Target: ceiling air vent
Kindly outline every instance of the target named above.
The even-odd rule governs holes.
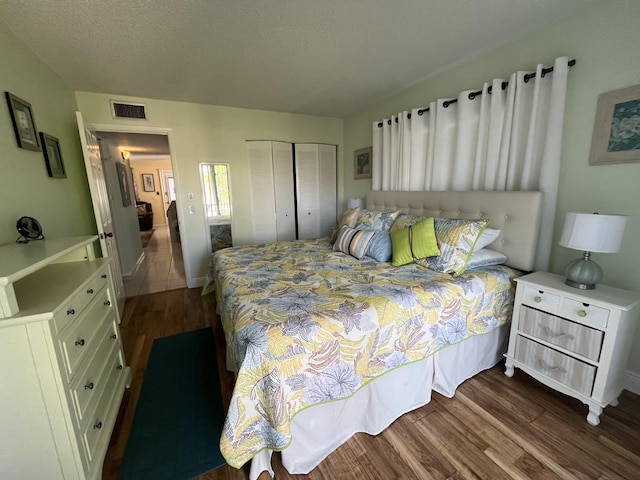
[[[111,109],[113,118],[145,119],[147,119],[147,112],[145,104],[129,103],[119,102],[115,101],[111,101]]]

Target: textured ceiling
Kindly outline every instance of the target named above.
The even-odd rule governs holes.
[[[325,116],[345,117],[372,103],[464,60],[509,42],[550,22],[561,21],[590,2],[583,0],[155,0],[1,0],[0,21],[75,90]]]

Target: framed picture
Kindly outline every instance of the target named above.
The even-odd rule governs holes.
[[[155,191],[154,177],[153,174],[142,174],[143,184],[143,188],[145,192],[150,192]]]
[[[356,150],[354,152],[354,179],[366,179],[372,177],[372,147],[367,147],[362,149]]]
[[[131,195],[128,182],[127,175],[127,166],[120,162],[116,162],[116,168],[121,194],[123,207],[127,207],[131,205]]]
[[[596,116],[592,140],[590,159],[590,164],[597,165],[636,162],[640,162],[640,85],[601,94],[598,100]]]
[[[35,151],[41,151],[38,134],[33,115],[31,104],[6,91],[6,96],[17,141],[19,147]]]
[[[43,152],[48,174],[50,177],[57,178],[66,178],[65,170],[59,143],[57,138],[42,132],[40,132],[40,138]]]

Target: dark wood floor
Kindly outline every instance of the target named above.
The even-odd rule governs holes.
[[[308,475],[291,475],[283,469],[276,453],[273,461],[277,479],[343,480],[364,479],[527,479],[640,479],[640,397],[625,391],[621,397],[619,407],[606,407],[598,427],[591,427],[586,421],[587,407],[575,400],[548,389],[517,369],[514,378],[506,378],[501,364],[461,384],[453,400],[434,393],[432,403],[405,415],[377,437],[358,433],[332,454]],[[103,480],[117,479],[153,339],[209,326],[213,328],[218,350],[218,363],[224,402],[228,404],[234,377],[224,370],[224,342],[213,305],[201,298],[199,289],[181,289],[129,298],[126,304],[121,329],[126,359],[132,370],[132,385],[125,395],[105,462]],[[198,478],[198,480],[236,480],[248,478],[247,471],[225,466]],[[264,472],[259,480],[270,478]]]

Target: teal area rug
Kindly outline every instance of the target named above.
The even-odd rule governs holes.
[[[125,453],[119,479],[124,480],[181,480],[196,477],[223,465],[225,461],[219,450],[219,441],[224,421],[224,413],[218,376],[215,347],[211,328],[207,328],[154,340]]]

